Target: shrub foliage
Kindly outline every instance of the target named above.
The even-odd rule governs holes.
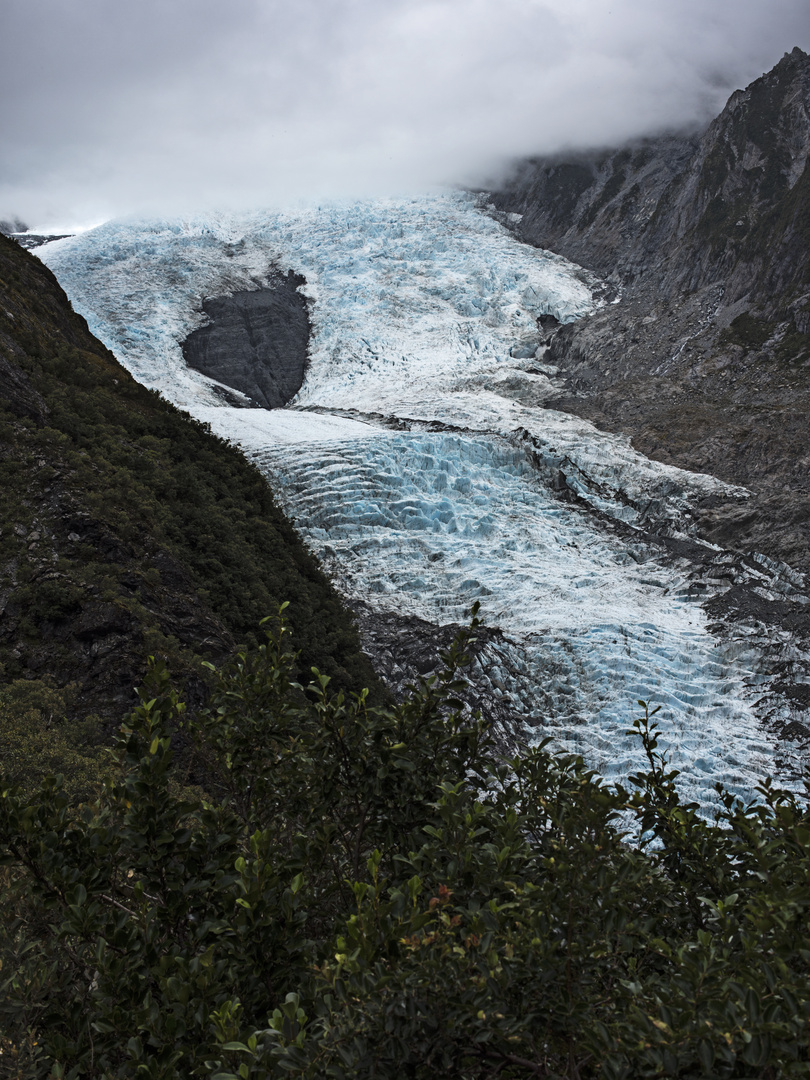
[[[724,793],[719,821],[708,823],[678,797],[675,774],[658,750],[655,720],[645,707],[634,725],[650,764],[629,789],[608,787],[577,758],[554,755],[545,744],[504,761],[489,730],[458,699],[469,633],[444,654],[444,672],[425,681],[399,707],[372,708],[365,694],[334,694],[318,671],[306,689],[292,680],[295,661],[282,617],[259,646],[216,673],[208,712],[189,723],[210,777],[207,796],[182,791],[174,779],[169,731],[185,718],[165,668],[153,663],[137,708],[120,731],[117,772],[96,802],[72,806],[58,779],[48,779],[32,797],[5,790],[0,801],[0,835],[5,893],[0,1001],[1,1068],[17,1077],[268,1078],[476,1078],[808,1077],[810,820],[805,805],[766,783],[747,807]]]

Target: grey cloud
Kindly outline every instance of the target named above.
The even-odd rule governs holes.
[[[125,0],[4,0],[0,14],[0,162],[0,216],[21,215],[43,226],[137,210],[174,210],[205,205],[241,205],[408,189],[449,182],[475,182],[515,155],[580,146],[607,145],[644,133],[702,123],[720,108],[730,91],[757,76],[794,45],[810,49],[810,17],[805,0],[669,0],[665,5],[636,0],[298,0],[294,6],[280,0]]]

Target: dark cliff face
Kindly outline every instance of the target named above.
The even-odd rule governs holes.
[[[192,333],[183,344],[183,355],[189,366],[247,396],[256,405],[266,408],[281,407],[293,398],[302,385],[308,357],[310,326],[305,298],[298,290],[305,280],[291,271],[265,288],[207,300],[202,307],[210,319],[208,325]]]
[[[776,291],[783,306],[810,288],[807,227],[810,142],[810,58],[797,48],[767,74],[732,96],[721,114],[702,135],[660,137],[622,148],[573,158],[526,162],[491,200],[497,209],[523,215],[514,228],[520,238],[585,264],[621,284],[626,295],[632,294],[634,282],[654,279],[662,298],[720,283],[729,291],[728,304],[753,291],[767,303]]]
[[[620,302],[558,332],[545,359],[559,367],[566,386],[554,406],[586,416],[605,428],[628,432],[641,451],[660,460],[716,475],[749,488],[754,493],[744,513],[706,505],[703,523],[705,537],[743,549],[758,549],[810,571],[810,273],[810,57],[797,48],[767,74],[733,95],[718,118],[699,136],[670,136],[572,161],[527,162],[492,200],[498,210],[524,215],[513,227],[523,240],[548,247],[607,276],[619,288]]]
[[[663,292],[689,291],[720,282],[725,289],[725,306],[746,298],[771,315],[787,317],[810,287],[807,223],[810,189],[810,58],[796,48],[770,72],[732,96],[722,114],[709,126],[687,166],[664,191],[655,215],[642,241],[660,273]]]
[[[50,270],[12,241],[0,236],[0,681],[45,679],[52,686],[75,685],[75,711],[116,720],[131,706],[149,654],[165,655],[180,680],[189,680],[191,705],[201,690],[200,660],[220,660],[258,631],[259,620],[290,600],[289,616],[304,671],[313,663],[345,685],[376,685],[351,618],[317,564],[277,508],[262,476],[234,449],[132,379],[74,312]]]
[[[650,222],[665,189],[683,169],[697,148],[697,137],[673,136],[642,141],[630,147],[576,156],[571,159],[529,160],[519,167],[511,181],[503,189],[492,194],[492,203],[498,210],[520,214],[522,219],[511,227],[523,241],[560,253],[616,282],[633,275],[640,256],[638,239]]]

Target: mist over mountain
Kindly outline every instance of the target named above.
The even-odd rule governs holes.
[[[0,72],[0,217],[20,216],[38,231],[63,232],[131,212],[174,213],[213,207],[233,209],[345,197],[413,193],[444,184],[485,183],[519,155],[610,145],[665,130],[701,128],[721,109],[730,92],[750,82],[794,45],[810,49],[810,32],[804,0],[716,0],[710,5],[688,0],[652,5],[636,0],[397,0],[380,5],[369,0],[303,0],[293,8],[276,0],[237,0],[225,7],[203,0],[116,6],[93,0],[66,5],[55,0],[7,0],[0,12],[0,35],[10,46]]]

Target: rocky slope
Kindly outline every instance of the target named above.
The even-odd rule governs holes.
[[[573,158],[526,162],[492,199],[493,207],[523,240],[556,251],[606,276],[619,301],[555,334],[545,360],[559,367],[559,390],[553,406],[591,418],[604,428],[630,433],[637,448],[653,458],[713,474],[750,489],[754,496],[745,507],[728,507],[707,499],[701,511],[704,537],[743,550],[757,549],[805,571],[810,570],[810,436],[806,419],[810,398],[810,57],[796,48],[770,72],[732,96],[722,113],[702,134],[667,136],[618,150]]]
[[[193,705],[201,658],[220,660],[257,632],[259,620],[287,600],[303,668],[314,663],[344,684],[377,685],[350,616],[319,567],[275,505],[264,479],[238,452],[129,376],[75,312],[49,269],[10,240],[0,236],[0,683],[37,679],[57,688],[73,685],[75,711],[117,721],[131,705],[148,653],[165,655],[180,677],[190,678]]]
[[[13,238],[21,247],[30,250],[56,240],[67,238],[70,234],[36,234],[28,231],[28,226],[18,218],[12,221],[0,220],[0,234]]]

